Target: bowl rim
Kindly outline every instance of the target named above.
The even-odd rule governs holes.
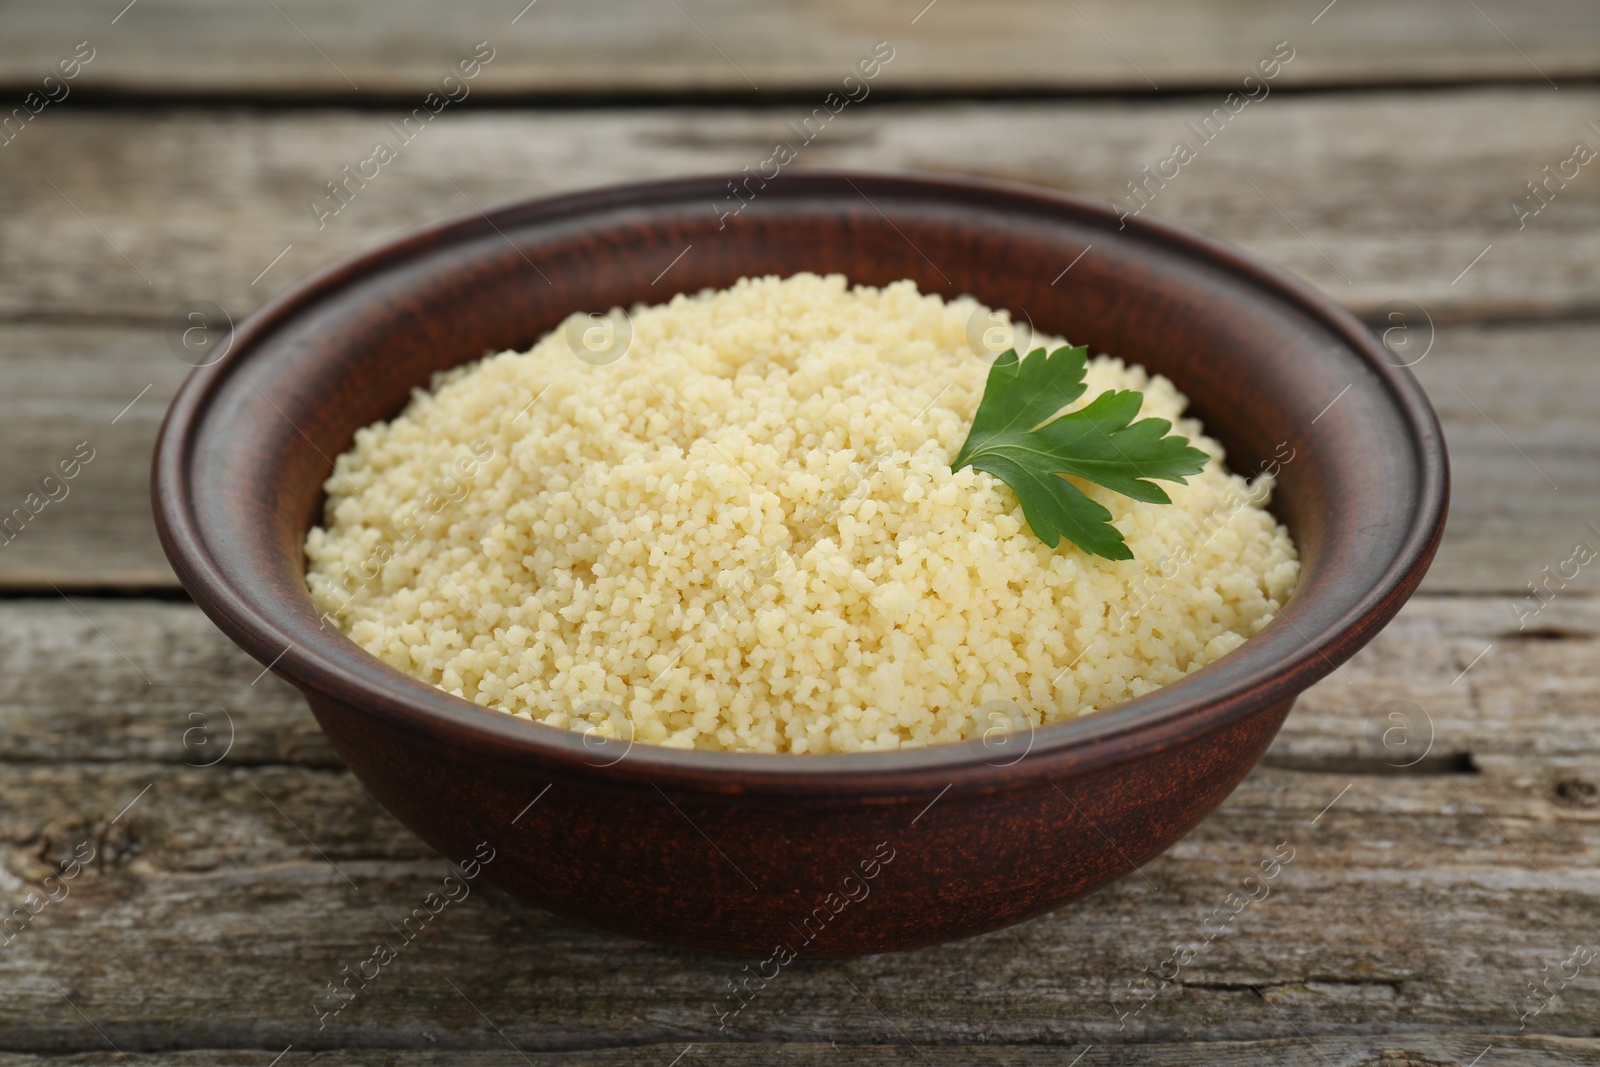
[[[297,643],[222,573],[189,505],[194,487],[189,460],[211,399],[262,339],[354,280],[370,277],[453,242],[538,219],[643,207],[723,192],[726,173],[645,180],[526,198],[443,218],[326,265],[266,302],[234,327],[224,356],[189,373],[167,410],[152,455],[151,496],[157,531],[169,561],[196,603],[231,640],[294,686],[452,748],[524,760],[554,773],[644,786],[665,785],[733,795],[909,796],[936,792],[992,792],[1104,768],[1218,731],[1293,698],[1357,651],[1389,621],[1419,585],[1442,537],[1449,496],[1448,460],[1442,429],[1423,389],[1408,369],[1383,357],[1388,350],[1360,320],[1300,278],[1225,242],[1147,215],[1123,215],[1110,205],[1015,182],[898,172],[815,168],[784,176],[787,195],[819,193],[840,182],[923,199],[1057,213],[1117,229],[1228,273],[1318,322],[1365,364],[1395,407],[1418,463],[1419,491],[1392,564],[1334,621],[1308,636],[1293,656],[1273,660],[1216,687],[1204,683],[1223,677],[1217,669],[1255,641],[1176,682],[1121,704],[1032,730],[1023,758],[999,764],[978,740],[874,752],[814,754],[727,752],[632,744],[615,763],[596,761],[580,734],[483,708],[392,668],[335,631],[330,638],[370,661],[357,675],[346,655]]]

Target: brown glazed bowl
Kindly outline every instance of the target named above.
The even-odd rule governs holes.
[[[993,930],[1051,910],[1124,876],[1174,843],[1226,798],[1266,749],[1298,694],[1366,644],[1417,587],[1436,549],[1447,506],[1447,460],[1439,425],[1419,385],[1367,328],[1302,282],[1210,239],[1143,217],[1120,221],[1109,208],[1022,187],[919,177],[801,171],[768,182],[734,215],[726,176],[669,180],[532,200],[436,224],[322,271],[271,302],[236,329],[224,358],[193,373],[171,406],[154,457],[154,510],[165,551],[193,599],[231,639],[302,691],[337,751],[380,804],[452,860],[495,851],[483,877],[556,914],[655,942],[786,959],[908,949]],[[573,312],[656,302],[748,275],[837,272],[872,286],[910,277],[922,290],[1027,312],[1037,327],[1139,363],[1174,380],[1239,471],[1253,471],[1289,447],[1273,509],[1295,536],[1304,566],[1297,596],[1260,634],[1212,665],[1132,702],[1022,736],[875,754],[804,756],[681,751],[593,739],[479,708],[392,669],[320,621],[304,583],[303,537],[321,517],[323,482],[359,427],[394,416],[433,373],[502,349],[525,349]]]

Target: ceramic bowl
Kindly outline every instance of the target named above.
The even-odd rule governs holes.
[[[643,939],[780,960],[907,949],[990,931],[1061,906],[1131,872],[1180,838],[1224,800],[1265,751],[1298,694],[1350,657],[1393,616],[1419,583],[1442,534],[1449,475],[1441,430],[1420,386],[1366,327],[1307,285],[1224,244],[1149,218],[1120,219],[1107,207],[1017,186],[921,177],[799,171],[731,198],[727,176],[671,180],[530,200],[432,225],[322,271],[260,309],[232,334],[224,357],[192,374],[169,409],[154,459],[154,513],[169,560],[196,602],[233,641],[302,691],[332,743],[373,797],[428,843],[455,861],[494,849],[482,877],[549,911]],[[910,277],[922,290],[1024,312],[1039,328],[1141,364],[1174,380],[1237,471],[1253,471],[1289,450],[1272,507],[1294,536],[1304,564],[1297,595],[1259,635],[1204,669],[1136,700],[1032,733],[889,753],[807,756],[678,751],[595,739],[485,710],[393,670],[323,623],[305,588],[303,539],[323,508],[322,484],[359,427],[394,416],[432,373],[504,349],[525,349],[573,312],[657,302],[749,275],[837,272],[875,286]]]

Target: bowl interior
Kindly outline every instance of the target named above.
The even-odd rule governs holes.
[[[1272,508],[1294,535],[1304,565],[1298,594],[1278,620],[1236,652],[1184,681],[1101,715],[1052,728],[1064,742],[1129,726],[1129,713],[1171,717],[1198,698],[1293,693],[1332,669],[1394,612],[1419,579],[1442,525],[1444,460],[1436,423],[1418,387],[1359,324],[1305,287],[1220,245],[1144,219],[1122,224],[1106,209],[1012,188],[883,176],[804,173],[758,187],[736,216],[725,179],[692,179],[525,203],[435,226],[324,272],[273,303],[240,328],[225,359],[196,373],[175,404],[157,461],[158,485],[185,498],[159,504],[164,536],[186,583],[237,640],[299,684],[455,720],[498,719],[387,668],[320,623],[303,584],[305,532],[321,518],[322,483],[358,428],[396,414],[433,372],[505,349],[525,349],[572,312],[654,302],[751,275],[837,272],[873,286],[911,278],[925,292],[962,295],[1026,315],[1040,328],[1171,377],[1242,474],[1286,456]],[[562,732],[515,723],[539,744]]]

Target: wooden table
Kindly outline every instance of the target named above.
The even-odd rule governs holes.
[[[833,0],[781,8],[711,0],[469,0],[361,5],[352,0],[18,0],[0,5],[0,103],[17,107],[0,150],[0,517],[13,516],[0,545],[0,895],[12,920],[0,937],[0,1064],[743,1064],[1600,1064],[1600,797],[1599,564],[1577,567],[1576,544],[1600,548],[1600,439],[1594,428],[1600,337],[1600,163],[1574,163],[1576,143],[1600,150],[1600,7],[1591,0],[1313,0],[1067,0]],[[798,964],[723,1032],[713,1011],[739,963],[636,943],[563,922],[485,889],[452,908],[348,1010],[322,1027],[311,1002],[435,887],[446,864],[372,803],[329,748],[296,694],[223,640],[179,589],[156,543],[146,503],[148,452],[165,404],[188,369],[173,353],[169,316],[187,301],[213,301],[236,319],[313,269],[413,225],[515,197],[666,174],[728,170],[759,162],[882,39],[896,51],[870,89],[806,149],[798,164],[985,174],[1116,200],[1286,40],[1294,58],[1146,206],[1290,267],[1391,335],[1435,400],[1451,445],[1456,493],[1447,539],[1422,592],[1369,648],[1302,699],[1270,753],[1222,808],[1170,852],[1092,898],[999,934],[906,955]],[[483,40],[494,52],[463,101],[452,103],[320,229],[311,204]],[[1279,842],[1295,850],[1281,877],[1171,980],[1168,957]],[[92,855],[70,882],[42,883],[60,861]],[[60,61],[93,54],[69,81],[44,77]],[[72,479],[45,479],[77,455]]]

